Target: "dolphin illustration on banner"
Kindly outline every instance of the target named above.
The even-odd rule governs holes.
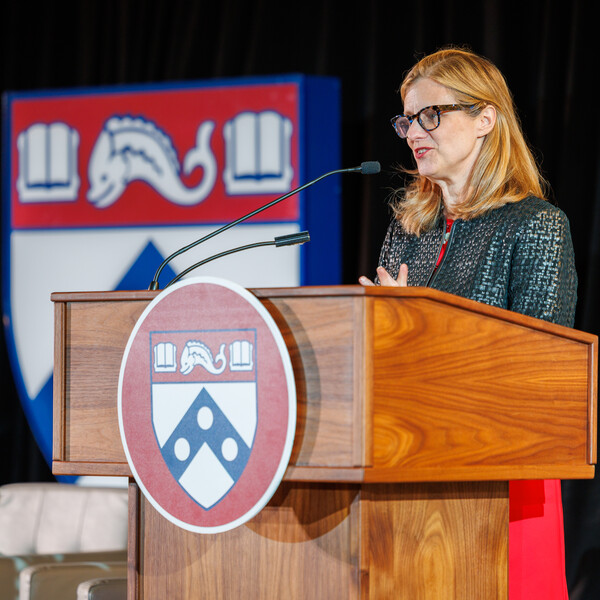
[[[108,119],[93,148],[88,167],[90,187],[86,198],[98,208],[105,208],[116,202],[133,180],[143,180],[163,196],[175,204],[186,206],[194,205],[203,201],[213,189],[217,174],[217,163],[209,145],[215,125],[213,121],[206,121],[199,126],[196,136],[196,146],[189,150],[183,162],[183,172],[188,175],[199,166],[203,168],[203,178],[195,188],[187,188],[178,176],[181,170],[174,147],[169,137],[152,122],[143,118],[113,116]]]

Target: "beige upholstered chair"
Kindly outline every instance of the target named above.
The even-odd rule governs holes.
[[[13,600],[18,598],[19,573],[28,566],[54,563],[93,562],[126,564],[127,524],[127,490],[123,488],[83,487],[69,484],[53,483],[25,483],[0,486],[0,600]],[[70,597],[75,598],[75,590]]]
[[[64,600],[82,597],[89,600],[90,596],[89,584],[91,579],[95,579],[96,593],[105,592],[104,597],[117,600],[119,596],[114,594],[120,594],[123,587],[113,588],[99,585],[97,580],[100,578],[117,577],[125,581],[125,593],[126,591],[126,577],[127,567],[126,562],[106,563],[86,562],[78,562],[74,563],[64,563],[44,564],[27,567],[21,571],[19,578],[20,583],[19,600]],[[87,586],[87,595],[83,595]]]

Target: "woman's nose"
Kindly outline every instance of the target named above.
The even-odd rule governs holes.
[[[406,136],[407,140],[416,139],[421,139],[427,135],[427,133],[423,127],[419,124],[418,119],[415,118],[410,124]]]

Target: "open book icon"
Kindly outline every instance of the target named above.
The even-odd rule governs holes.
[[[284,193],[289,191],[293,175],[290,150],[292,129],[291,121],[274,111],[264,111],[259,113],[247,112],[240,113],[225,125],[224,130],[226,149],[226,163],[223,176],[228,194],[233,195],[264,193]]]
[[[77,170],[77,154],[79,142],[78,132],[61,121],[49,124],[36,123],[20,133],[17,142],[19,157],[19,173],[17,185],[21,203],[34,202],[72,201],[77,200],[80,182]]]

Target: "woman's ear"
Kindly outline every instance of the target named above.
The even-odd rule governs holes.
[[[495,107],[493,105],[487,104],[482,110],[478,116],[479,121],[478,126],[479,134],[481,137],[486,135],[492,130],[495,125],[497,115]]]

